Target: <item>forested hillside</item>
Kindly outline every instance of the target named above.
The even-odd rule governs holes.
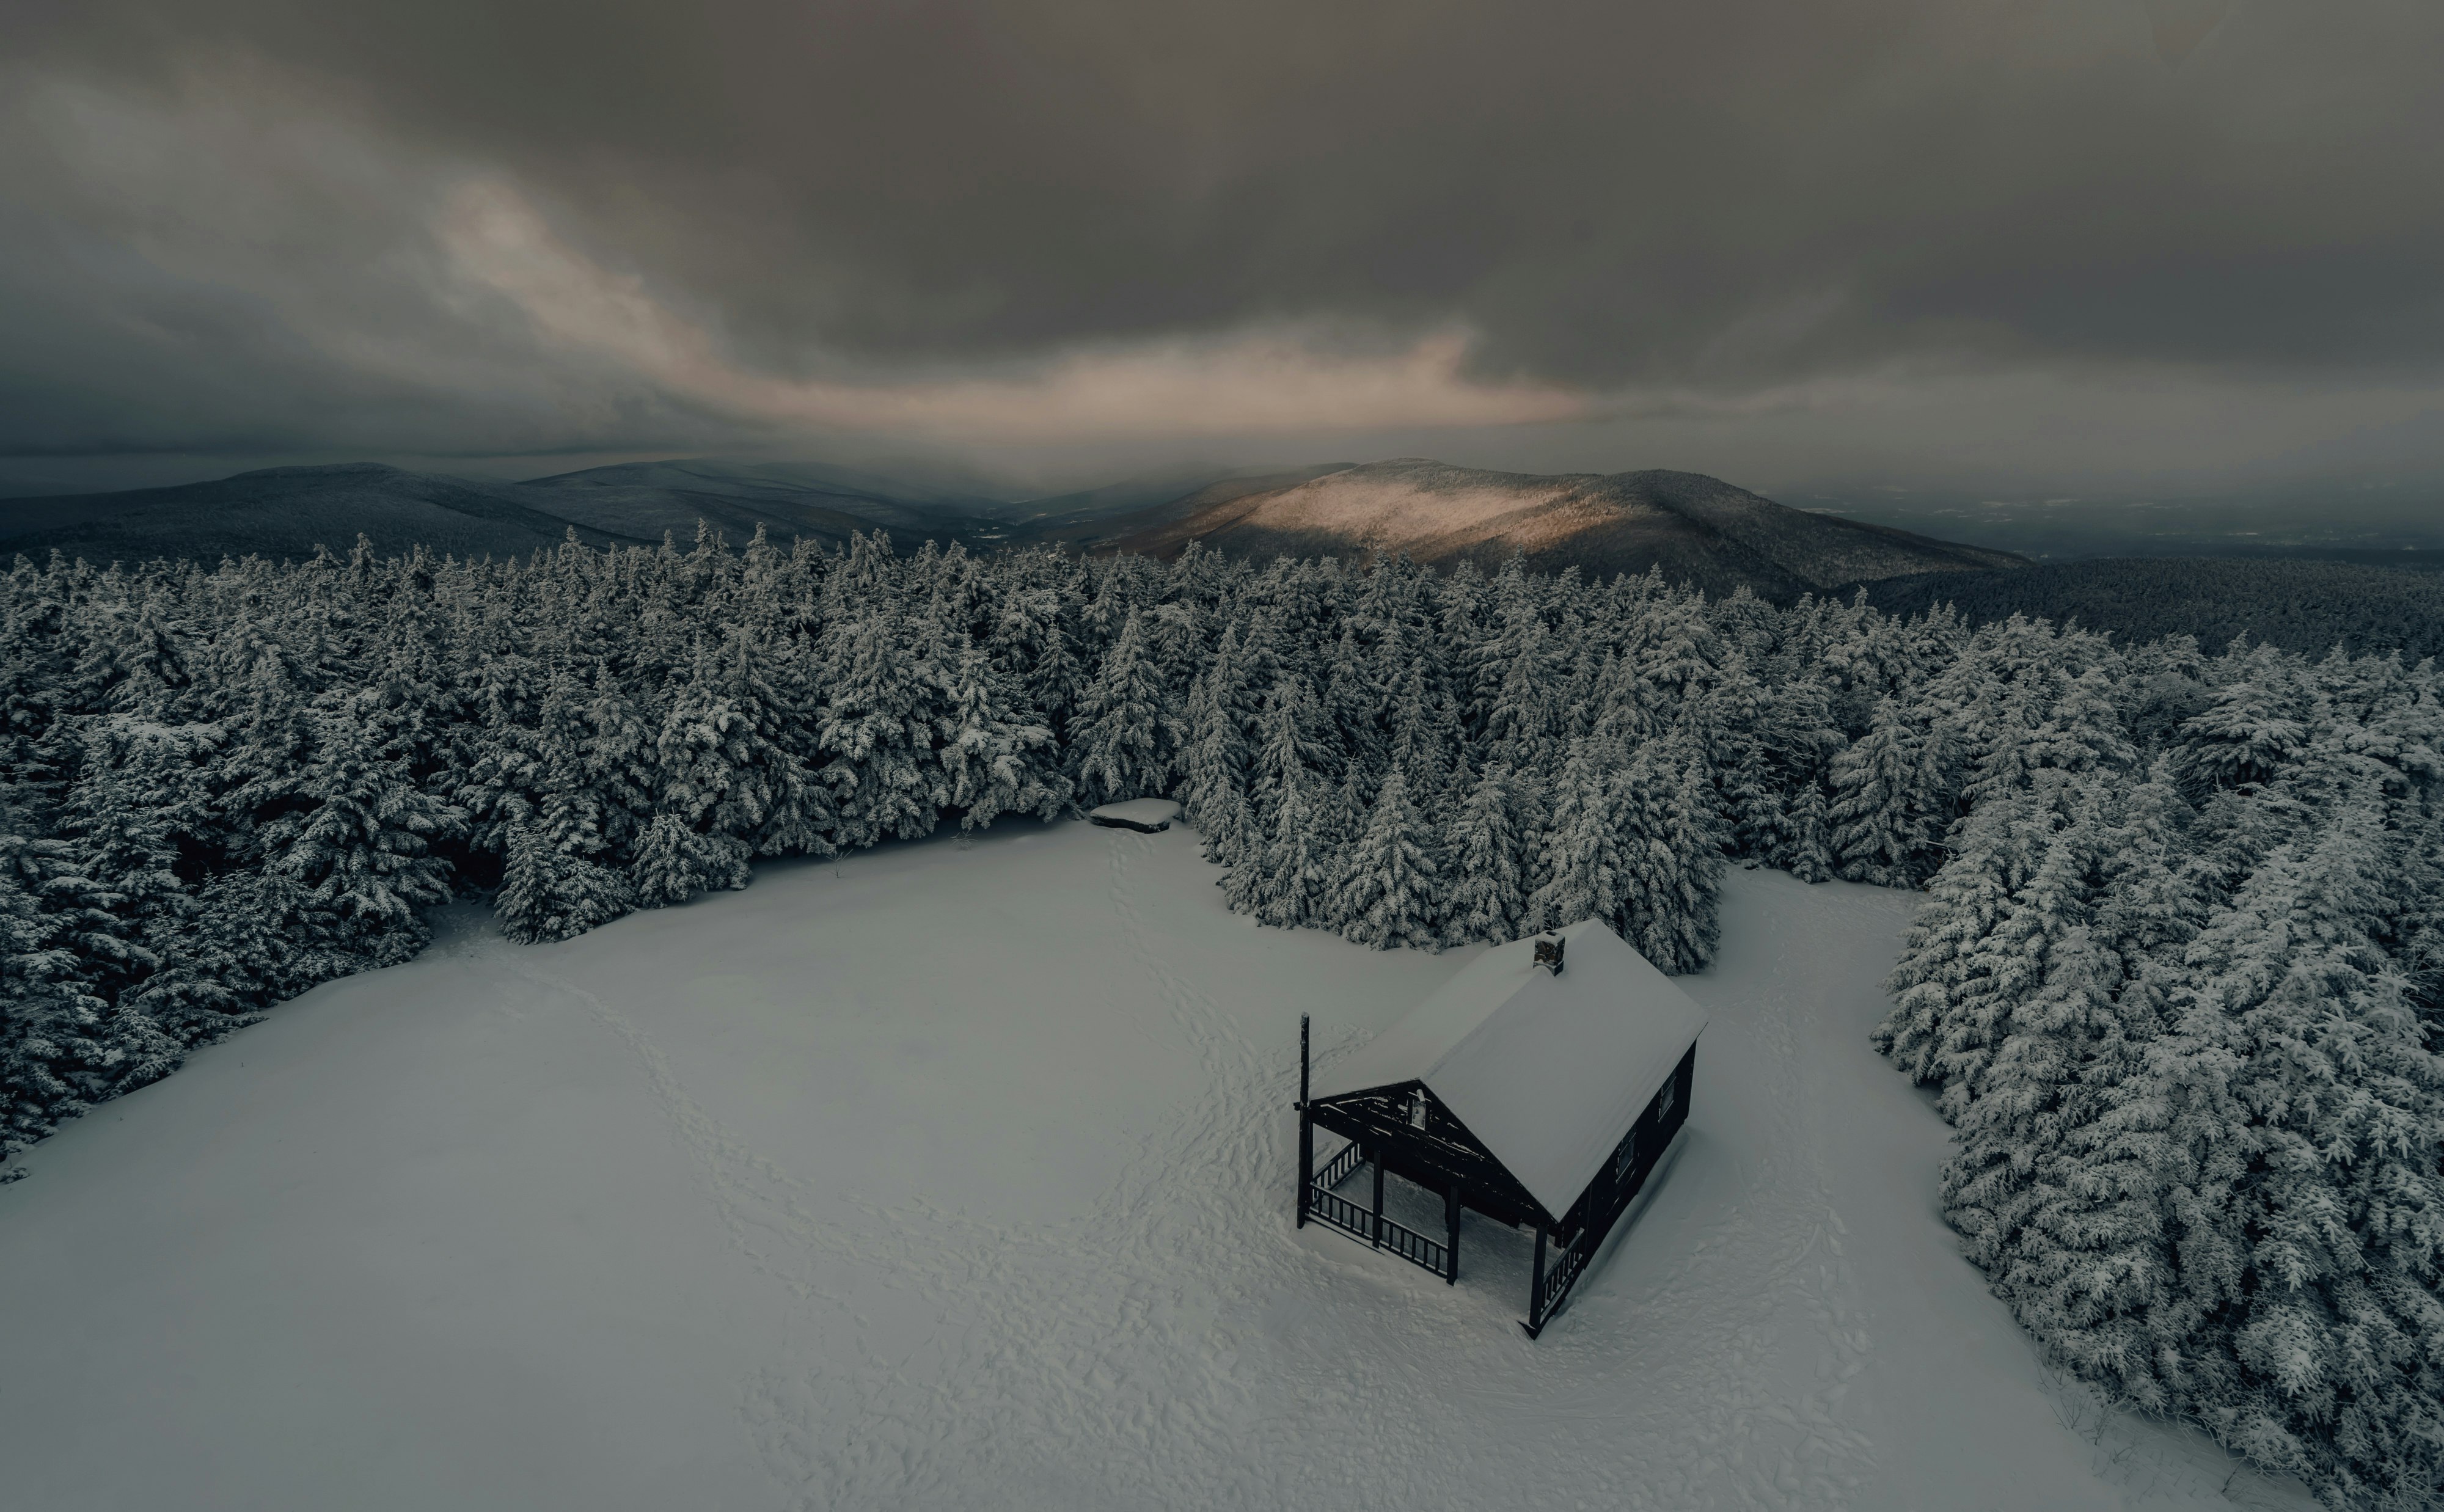
[[[978,513],[992,502],[815,464],[743,464],[698,459],[607,466],[519,482],[445,476],[367,462],[260,470],[209,481],[122,492],[0,500],[0,552],[43,558],[55,550],[102,563],[186,557],[209,563],[224,556],[303,560],[362,536],[385,556],[419,546],[437,556],[523,556],[556,545],[572,528],[587,544],[655,544],[670,534],[685,541],[705,521],[742,542],[761,527],[782,542],[805,536],[840,550],[855,531],[883,528],[978,543],[1004,539],[1009,526]]]
[[[648,544],[658,536],[625,537],[548,512],[520,495],[518,486],[417,473],[371,463],[267,469],[213,481],[124,492],[0,501],[0,551],[44,558],[53,550],[101,562],[182,557],[211,562],[225,555],[303,559],[362,535],[392,552],[418,545],[435,554],[518,556],[551,547],[574,526],[588,544]]]
[[[1870,603],[1891,614],[1918,615],[1938,604],[1953,604],[1972,625],[2023,614],[2110,632],[2128,641],[2188,634],[2215,648],[2242,636],[2289,651],[2320,655],[2339,644],[2356,653],[2398,650],[2415,658],[2444,654],[2444,573],[2294,558],[2200,558],[2094,559],[1995,572],[1929,573],[1865,584]]]
[[[9,1014],[0,1044],[0,1137],[26,1142],[320,980],[404,959],[424,940],[419,906],[488,894],[512,939],[544,940],[748,880],[755,857],[816,854],[1156,792],[1182,799],[1233,906],[1270,925],[1326,928],[1379,947],[1487,941],[1598,915],[1673,972],[1708,962],[1726,859],[1927,890],[1880,1042],[1961,1128],[1944,1207],[2000,1295],[2069,1368],[2316,1484],[2334,1505],[2430,1505],[2444,1461],[2444,1064],[2433,1051],[2444,936],[2444,712],[2431,664],[2161,639],[2134,644],[2018,618],[1972,629],[1947,610],[1898,618],[1860,600],[1711,599],[1661,581],[1309,560],[1254,565],[1192,547],[1176,560],[892,550],[880,538],[731,551],[707,531],[691,549],[564,547],[508,563],[376,555],[112,569],[20,560],[0,593],[1,713],[0,960]]]
[[[1742,587],[1782,603],[1806,592],[1906,574],[2017,568],[2024,560],[2009,554],[1787,507],[1705,474],[1658,470],[1610,474],[1528,474],[1472,469],[1412,457],[1213,489],[1187,500],[1097,524],[1103,548],[1169,558],[1192,540],[1230,555],[1361,558],[1398,553],[1440,568],[1465,560],[1487,571],[1520,554],[1533,570],[1609,576],[1656,570],[1721,597]]]

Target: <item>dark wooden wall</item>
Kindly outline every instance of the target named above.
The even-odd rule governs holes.
[[[1589,1223],[1604,1227],[1634,1200],[1655,1164],[1687,1118],[1694,1078],[1694,1044],[1633,1125],[1617,1152],[1555,1227],[1556,1237],[1565,1244]],[[1620,1157],[1624,1151],[1629,1157],[1624,1163]]]

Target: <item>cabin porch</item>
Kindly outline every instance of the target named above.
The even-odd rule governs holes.
[[[1420,1085],[1301,1104],[1299,1225],[1314,1220],[1371,1247],[1390,1251],[1455,1285],[1464,1210],[1475,1210],[1505,1237],[1532,1232],[1528,1315],[1521,1325],[1532,1340],[1561,1307],[1622,1215],[1634,1205],[1685,1120],[1694,1073],[1693,1045],[1641,1112],[1602,1169],[1561,1218],[1555,1219]],[[1338,1148],[1318,1150],[1318,1130],[1340,1138]]]

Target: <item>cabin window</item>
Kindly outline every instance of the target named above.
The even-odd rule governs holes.
[[[1427,1125],[1427,1095],[1423,1089],[1414,1092],[1410,1111],[1410,1121],[1413,1127],[1419,1130],[1425,1129]]]
[[[1616,1149],[1613,1165],[1615,1181],[1617,1185],[1626,1180],[1635,1163],[1637,1141],[1637,1132],[1634,1127]]]
[[[1658,1120],[1668,1116],[1672,1110],[1676,1095],[1676,1075],[1665,1083],[1657,1099],[1657,1116]]]

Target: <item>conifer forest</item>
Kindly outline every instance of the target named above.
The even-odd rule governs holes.
[[[758,857],[818,856],[1157,794],[1181,801],[1231,907],[1268,926],[1330,931],[1369,946],[1442,950],[1600,916],[1669,973],[1706,967],[1727,864],[1922,892],[1876,1046],[1935,1095],[1957,1136],[1940,1199],[1970,1257],[2050,1356],[2129,1405],[2188,1422],[2342,1506],[2433,1505],[2444,1452],[2444,710],[2432,663],[2171,637],[2139,643],[2021,617],[1972,628],[1945,607],[1900,618],[1854,599],[1709,598],[1660,580],[1315,561],[894,550],[887,540],[732,547],[706,530],[691,548],[563,548],[517,562],[323,554],[308,562],[15,562],[0,591],[0,1151],[14,1152],[318,983],[413,956],[429,905],[485,897],[510,940],[543,942],[748,881]]]

